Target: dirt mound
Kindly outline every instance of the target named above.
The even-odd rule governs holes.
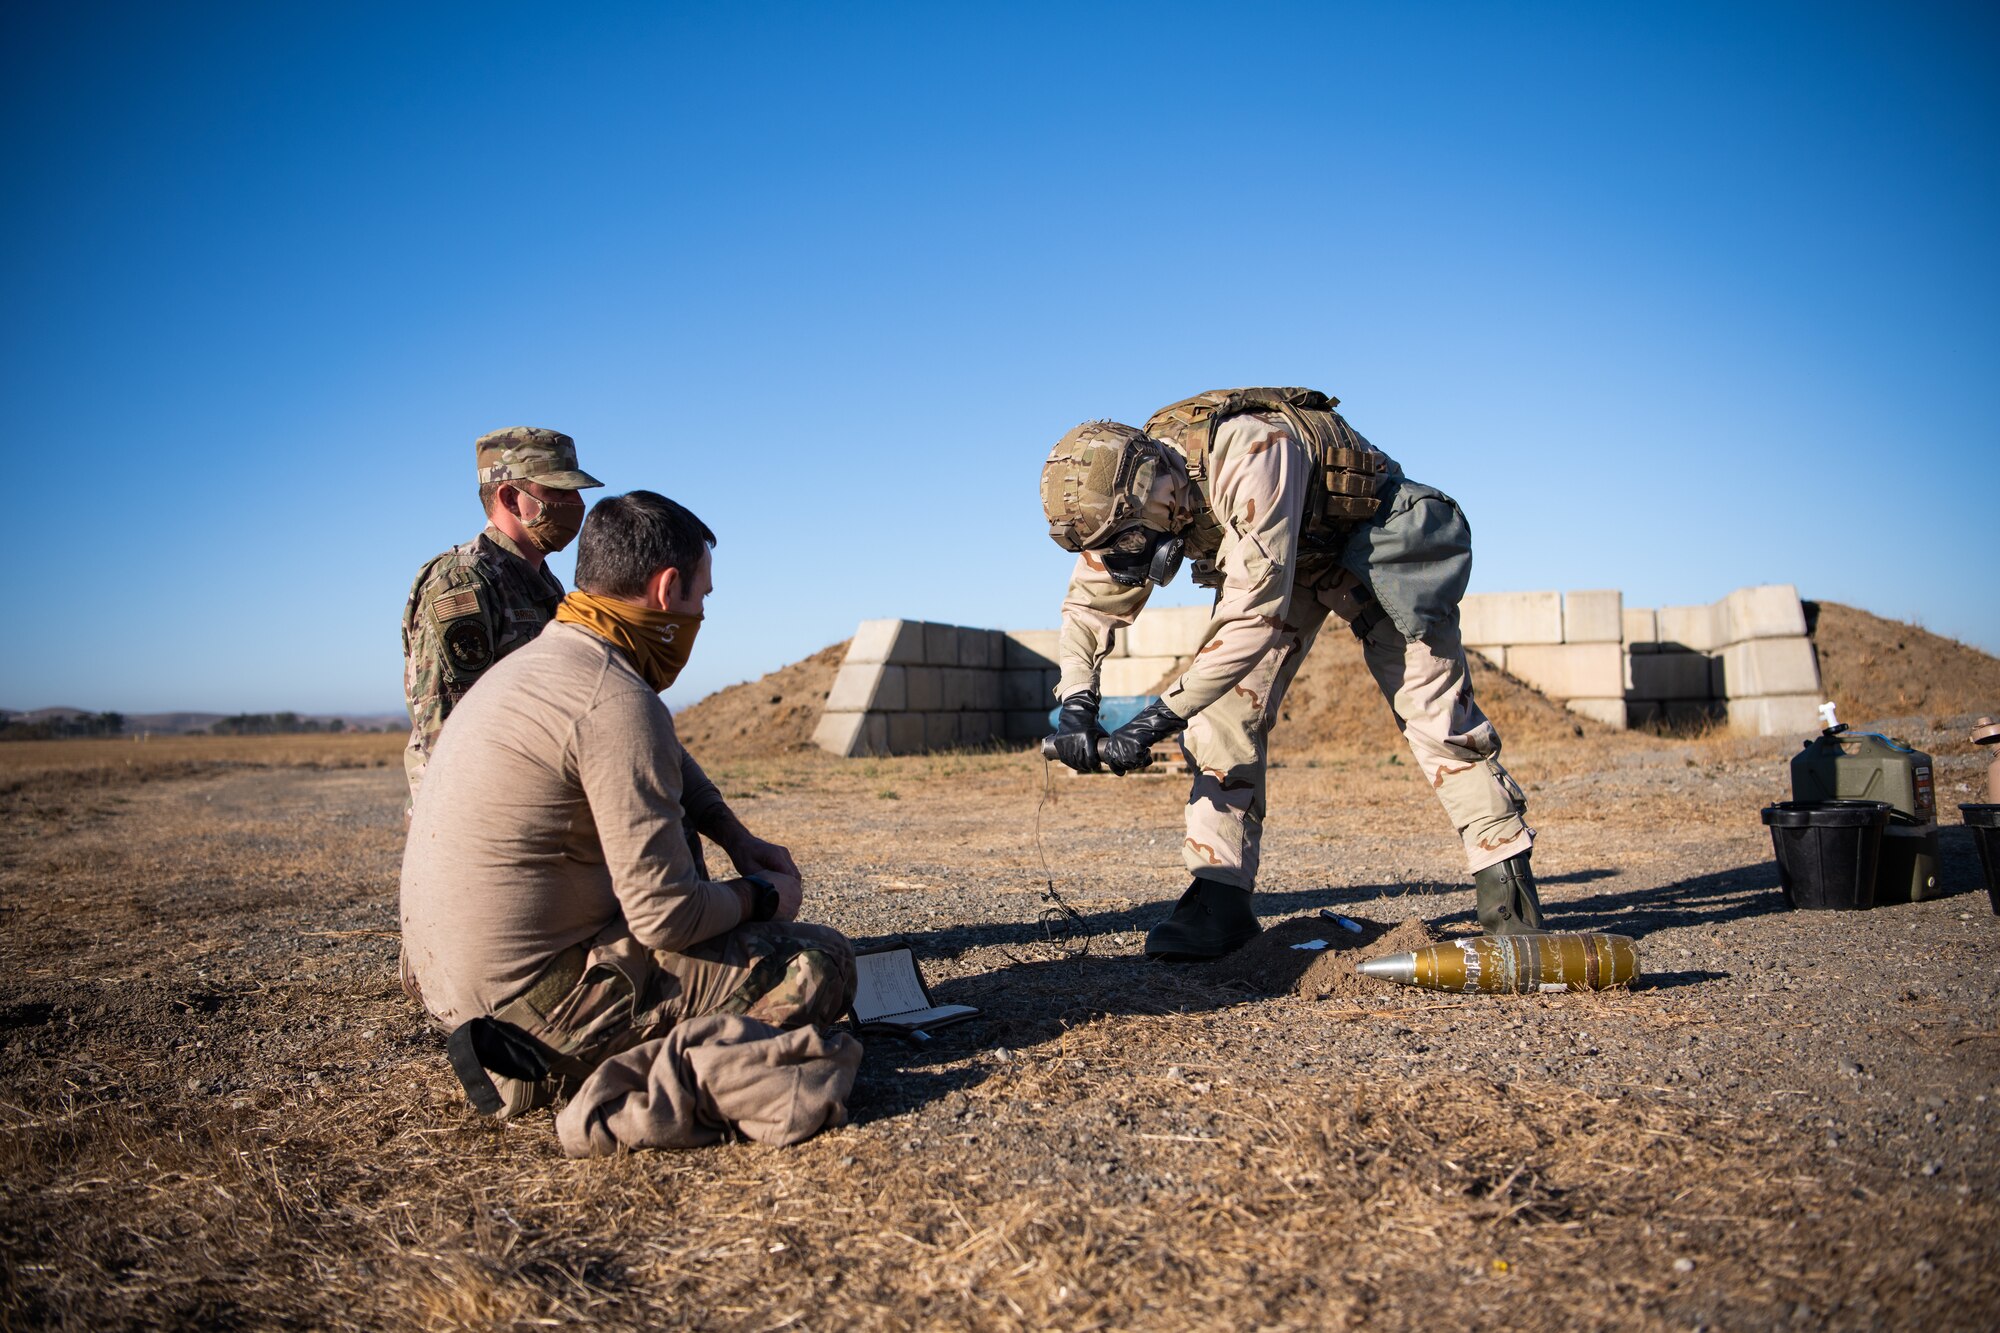
[[[1366,667],[1359,642],[1335,624],[1320,634],[1285,699],[1279,725],[1271,732],[1273,754],[1337,750],[1385,750],[1399,753],[1405,748],[1390,709]],[[1596,730],[1594,725],[1475,655],[1471,655],[1473,683],[1478,701],[1507,744],[1575,737]]]
[[[705,697],[675,715],[675,727],[682,742],[695,756],[735,759],[762,758],[807,748],[849,643],[845,640],[751,682],[731,686]]]
[[[1838,701],[1843,717],[1859,724],[1916,716],[1937,720],[2000,710],[2000,658],[1922,629],[1833,602],[1807,602],[1827,697]],[[710,695],[676,715],[682,741],[697,754],[757,759],[807,748],[846,647],[845,641],[760,678]],[[1319,637],[1288,693],[1270,747],[1275,756],[1334,751],[1403,751],[1392,714],[1366,669],[1359,643],[1334,625]],[[1604,731],[1474,654],[1473,681],[1480,705],[1510,744],[1561,740]]]
[[[1318,999],[1358,999],[1385,994],[1385,983],[1359,976],[1354,967],[1362,958],[1413,950],[1437,941],[1423,920],[1412,916],[1392,928],[1363,918],[1310,915],[1282,921],[1233,954],[1191,970],[1193,974],[1212,984],[1259,994],[1292,994]],[[1357,931],[1340,924],[1343,920],[1361,928]]]
[[[1824,697],[1837,702],[1841,719],[1860,727],[1871,727],[1889,719],[1921,716],[1937,724],[1969,714],[2000,712],[2000,658],[1908,623],[1886,619],[1843,604],[1828,601],[1805,603],[1819,656]]]

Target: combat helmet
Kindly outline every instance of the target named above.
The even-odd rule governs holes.
[[[1053,449],[1041,473],[1041,495],[1052,539],[1067,551],[1080,552],[1102,546],[1121,530],[1140,522],[1161,470],[1173,468],[1164,446],[1141,431],[1119,423],[1101,420],[1083,423],[1065,434]]]

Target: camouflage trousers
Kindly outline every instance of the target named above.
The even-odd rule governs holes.
[[[1531,848],[1534,834],[1525,822],[1526,797],[1499,762],[1500,738],[1475,701],[1456,617],[1418,641],[1407,641],[1348,575],[1332,588],[1316,594],[1301,591],[1276,643],[1231,692],[1195,715],[1181,740],[1195,774],[1185,818],[1184,862],[1191,873],[1243,888],[1254,888],[1266,805],[1267,738],[1286,692],[1329,613],[1359,629],[1365,662],[1391,709],[1421,773],[1436,794],[1463,843],[1469,871],[1476,871]]]
[[[634,940],[621,920],[594,940],[559,953],[524,994],[499,1007],[494,1016],[522,1030],[554,1055],[551,1077],[536,1082],[490,1074],[506,1119],[568,1095],[605,1059],[670,1032],[678,1023],[701,1016],[731,1014],[758,1019],[780,1028],[834,1025],[852,1005],[856,984],[854,949],[845,936],[830,927],[784,922],[749,923],[679,953],[650,949]]]

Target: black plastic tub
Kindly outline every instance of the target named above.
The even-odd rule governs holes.
[[[1886,802],[1856,800],[1786,801],[1762,809],[1762,822],[1770,828],[1779,871],[1780,886],[1788,905],[1797,910],[1865,910],[1872,907],[1883,833],[1892,807]]]
[[[1960,804],[1960,808],[1964,825],[1971,829],[1978,849],[1990,902],[1994,912],[2000,915],[2000,804]]]

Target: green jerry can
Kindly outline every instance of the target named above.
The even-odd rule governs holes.
[[[1931,756],[1878,733],[1854,733],[1843,723],[1832,723],[1818,736],[1808,741],[1790,763],[1794,800],[1862,799],[1888,802],[1893,809],[1883,835],[1874,900],[1876,906],[1933,899],[1942,895],[1937,882],[1938,836]]]

